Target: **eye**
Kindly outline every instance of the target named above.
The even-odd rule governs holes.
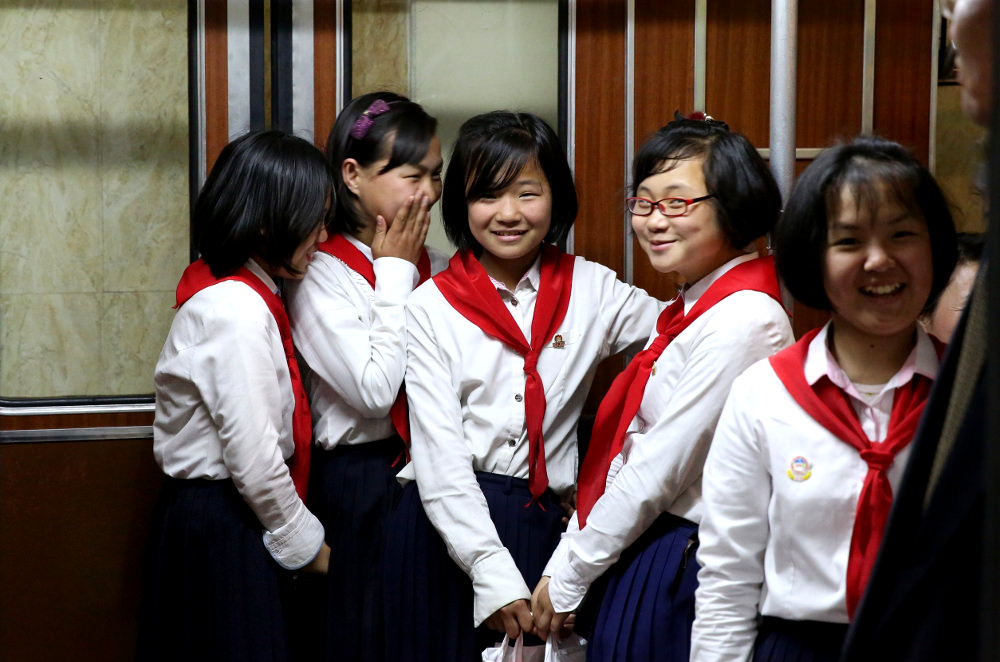
[[[845,236],[843,237],[835,238],[830,244],[831,246],[836,247],[842,247],[847,248],[856,246],[860,243],[858,239],[854,237]]]
[[[676,198],[667,198],[665,201],[667,207],[672,210],[681,210],[685,208],[687,203],[684,199]]]
[[[431,176],[434,181],[440,181],[442,177],[442,174],[440,170],[437,170],[433,172]]]

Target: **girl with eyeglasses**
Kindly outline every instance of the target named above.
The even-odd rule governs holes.
[[[736,380],[722,414],[705,466],[701,564],[691,659],[700,662],[788,662],[800,660],[835,662],[876,558],[896,487],[900,484],[909,455],[909,446],[937,371],[939,351],[916,320],[947,284],[956,259],[955,229],[946,200],[930,173],[900,145],[880,138],[864,137],[827,149],[799,176],[774,234],[777,269],[796,300],[831,313],[829,323],[802,336],[795,345],[751,367]]]
[[[315,444],[309,504],[323,522],[333,557],[322,595],[317,599],[304,589],[303,608],[318,613],[325,625],[313,627],[311,659],[382,662],[386,634],[382,626],[381,556],[386,520],[400,489],[395,477],[406,461],[408,426],[405,393],[402,388],[406,364],[406,301],[416,286],[447,265],[446,256],[424,247],[430,221],[430,208],[440,198],[442,158],[436,120],[420,105],[400,95],[385,91],[358,96],[343,109],[331,130],[326,149],[336,188],[336,211],[331,222],[331,237],[321,244],[308,274],[287,293],[295,343],[305,363],[305,377],[314,418]]]
[[[572,500],[577,470],[577,424],[598,363],[610,355],[642,344],[662,305],[643,291],[621,282],[611,269],[562,252],[556,245],[565,239],[577,215],[577,196],[570,169],[556,134],[543,120],[533,114],[498,111],[470,118],[461,128],[445,178],[443,208],[445,231],[459,249],[447,268],[413,293],[407,305],[407,392],[410,408],[412,462],[399,474],[406,483],[392,518],[386,556],[388,660],[479,662],[483,651],[507,635],[512,639],[536,631],[527,600],[566,524],[563,503]]]
[[[577,628],[589,640],[588,661],[688,661],[697,571],[698,524],[702,516],[701,470],[723,403],[734,378],[748,366],[794,341],[771,258],[759,257],[752,243],[772,229],[780,210],[780,193],[766,165],[748,140],[717,120],[677,118],[660,130],[641,147],[633,162],[632,197],[626,201],[635,235],[656,271],[677,273],[683,283],[679,295],[658,318],[646,348],[616,380],[598,410],[590,445],[580,471],[577,509],[531,600],[535,619],[543,634],[557,633],[568,616],[577,609]]]

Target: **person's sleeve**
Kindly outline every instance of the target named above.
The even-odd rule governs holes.
[[[615,272],[603,266],[578,258],[576,268],[587,268],[589,271],[586,285],[596,298],[600,316],[607,334],[608,356],[627,350],[639,351],[648,340],[651,330],[655,328],[656,320],[666,304],[651,296],[643,289],[625,283],[618,279]]]
[[[354,409],[374,419],[387,417],[404,378],[406,362],[406,330],[405,303],[416,282],[416,269],[410,262],[394,258],[382,258],[375,261],[376,285],[370,314],[356,305],[351,272],[331,258],[318,258],[310,267],[303,281],[294,286],[288,303],[296,348],[313,373],[329,385]]]
[[[410,305],[408,324],[408,343],[407,390],[411,428],[411,455],[421,499],[427,516],[444,541],[450,556],[471,579],[474,591],[474,624],[478,626],[496,611],[517,599],[530,599],[531,594],[510,553],[501,542],[491,518],[487,503],[474,474],[472,454],[463,434],[462,413],[458,395],[459,384],[453,383],[451,362],[440,348],[428,311]]]
[[[309,563],[320,549],[324,536],[323,526],[298,496],[278,444],[284,422],[282,414],[282,392],[274,359],[273,344],[278,333],[274,320],[257,295],[248,289],[246,297],[241,292],[231,297],[208,322],[205,342],[187,350],[199,355],[192,357],[193,378],[220,436],[223,461],[236,487],[257,517],[264,530],[264,544],[280,566],[294,570]]]
[[[615,459],[610,473],[615,478],[594,505],[583,530],[567,538],[567,547],[562,564],[551,575],[550,592],[560,596],[559,611],[568,611],[576,607],[593,581],[607,570],[638,537],[689,488],[699,479],[720,413],[734,379],[751,364],[791,344],[791,330],[784,312],[778,304],[757,293],[740,293],[727,298],[706,313],[705,329],[687,349],[682,370],[656,417],[643,432],[637,432],[633,423],[625,463],[621,454]],[[739,319],[739,324],[727,323]]]
[[[693,628],[691,660],[695,662],[743,662],[750,660],[757,630],[756,620],[764,582],[764,556],[769,534],[768,509],[771,492],[771,477],[767,467],[760,426],[754,412],[769,405],[753,398],[754,383],[741,379],[736,384],[723,412],[706,463],[702,486],[705,512],[699,531],[700,546],[697,555],[700,566],[696,596],[696,617]]]

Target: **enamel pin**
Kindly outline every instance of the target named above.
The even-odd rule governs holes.
[[[553,338],[552,347],[556,349],[561,349],[565,348],[565,342],[561,334],[556,334]]]
[[[787,473],[790,479],[797,482],[801,482],[807,480],[811,475],[812,465],[804,456],[796,456],[791,462]]]

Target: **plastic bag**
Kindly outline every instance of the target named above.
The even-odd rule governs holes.
[[[549,637],[544,646],[523,646],[523,637],[518,637],[512,644],[506,634],[501,644],[484,650],[482,654],[482,662],[585,662],[586,656],[586,640],[574,634],[570,634],[561,641],[557,640],[554,636]]]

